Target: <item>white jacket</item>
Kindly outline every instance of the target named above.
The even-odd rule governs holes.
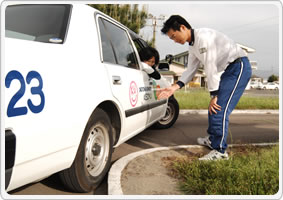
[[[247,56],[245,52],[232,40],[222,33],[211,29],[205,28],[198,29],[192,30],[194,37],[194,41],[190,42],[189,50],[188,67],[186,71],[181,75],[180,81],[185,84],[192,80],[192,79],[196,73],[200,63],[204,65],[204,70],[207,78],[208,90],[210,91],[214,91],[218,90],[221,75],[229,64],[238,58],[241,57]]]
[[[142,66],[142,70],[144,71],[148,74],[152,74],[154,71],[154,69],[146,63],[145,62],[141,62]]]

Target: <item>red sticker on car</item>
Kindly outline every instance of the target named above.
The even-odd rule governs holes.
[[[138,89],[137,85],[133,80],[130,84],[129,93],[130,102],[133,108],[134,107],[135,107],[138,101]]]
[[[157,85],[155,81],[153,79],[153,89],[155,100],[157,100],[159,95],[160,95],[160,85]]]

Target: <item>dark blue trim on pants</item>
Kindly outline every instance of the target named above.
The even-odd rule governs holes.
[[[236,106],[246,87],[251,77],[252,72],[250,63],[247,57],[242,57],[240,62],[234,62],[229,65],[224,72],[221,77],[218,93],[218,97],[217,104],[221,106],[221,111],[217,111],[217,114],[210,115],[208,111],[209,126],[207,130],[208,134],[210,135],[209,140],[210,138],[212,148],[222,153],[226,151],[227,145],[226,140],[227,140],[229,121],[229,117],[231,113]]]

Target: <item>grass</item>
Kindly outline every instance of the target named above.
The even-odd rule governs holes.
[[[206,162],[201,162],[196,159],[179,159],[170,164],[174,175],[180,180],[180,189],[185,194],[216,195],[272,195],[277,193],[279,189],[279,146],[277,145],[269,148],[263,148],[247,147],[242,151],[233,148],[233,152],[229,154],[230,158],[228,161]],[[199,89],[195,89],[188,92],[182,90],[175,92],[175,97],[179,103],[180,109],[207,109],[210,101],[209,91]],[[243,95],[235,109],[279,109],[279,97]]]
[[[234,154],[230,153],[230,159],[227,161],[198,161],[197,159],[189,160],[177,160],[173,162],[172,166],[171,166],[175,175],[180,181],[180,190],[184,192],[184,194],[198,195],[272,195],[277,193],[279,189],[279,145],[263,148],[245,147],[244,151],[238,151],[233,150]]]
[[[279,109],[279,98],[277,97],[252,97],[242,96],[242,97],[236,107],[236,109]]]
[[[178,102],[180,107],[180,109],[207,109],[210,101],[210,97],[209,92],[202,89],[195,89],[193,90],[188,91],[190,92],[186,92],[183,90],[177,91],[174,95]],[[236,105],[236,109],[279,109],[279,97],[266,97],[262,96],[262,97],[247,96],[243,95],[240,100],[237,106]]]

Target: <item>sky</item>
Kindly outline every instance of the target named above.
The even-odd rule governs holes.
[[[223,2],[199,2],[193,1],[181,2],[163,2],[162,4],[157,2],[151,2],[147,6],[148,12],[154,16],[158,17],[165,16],[165,20],[158,20],[158,25],[156,35],[156,47],[159,52],[162,60],[168,54],[172,54],[174,55],[188,50],[188,42],[184,45],[178,44],[170,40],[167,36],[162,34],[160,30],[161,30],[163,23],[167,19],[173,14],[178,14],[185,18],[193,28],[211,28],[219,31],[225,34],[238,43],[247,46],[256,50],[256,52],[248,55],[251,61],[257,61],[258,69],[253,71],[253,74],[257,75],[266,79],[272,74],[279,75],[279,45],[283,46],[278,37],[282,37],[282,33],[278,24],[282,24],[282,5],[277,1],[268,1],[248,2],[240,1],[231,3]],[[153,20],[148,20],[146,24],[150,25],[141,29],[140,34],[143,38],[147,40],[151,39],[153,30],[151,25]]]
[[[177,14],[182,16],[190,23],[193,28],[211,28],[222,32],[238,43],[252,48],[256,50],[256,52],[249,55],[249,60],[257,62],[258,69],[253,71],[253,74],[257,75],[266,79],[272,74],[279,75],[279,69],[282,70],[282,66],[279,66],[279,59],[282,58],[282,51],[279,55],[279,45],[282,45],[282,40],[278,38],[282,38],[282,23],[282,5],[278,1],[231,1],[227,3],[228,1],[145,1],[139,1],[138,4],[146,4],[149,13],[156,17],[165,16],[165,20],[159,20],[156,35],[156,47],[159,52],[162,60],[168,54],[174,55],[188,50],[188,45],[181,45],[173,42],[165,35],[161,33],[162,24],[173,14]],[[144,39],[149,40],[151,39],[153,30],[152,26],[145,26],[139,33]],[[152,25],[152,20],[147,20],[148,25]],[[138,2],[129,2],[133,4]],[[122,2],[114,2],[118,3]]]

